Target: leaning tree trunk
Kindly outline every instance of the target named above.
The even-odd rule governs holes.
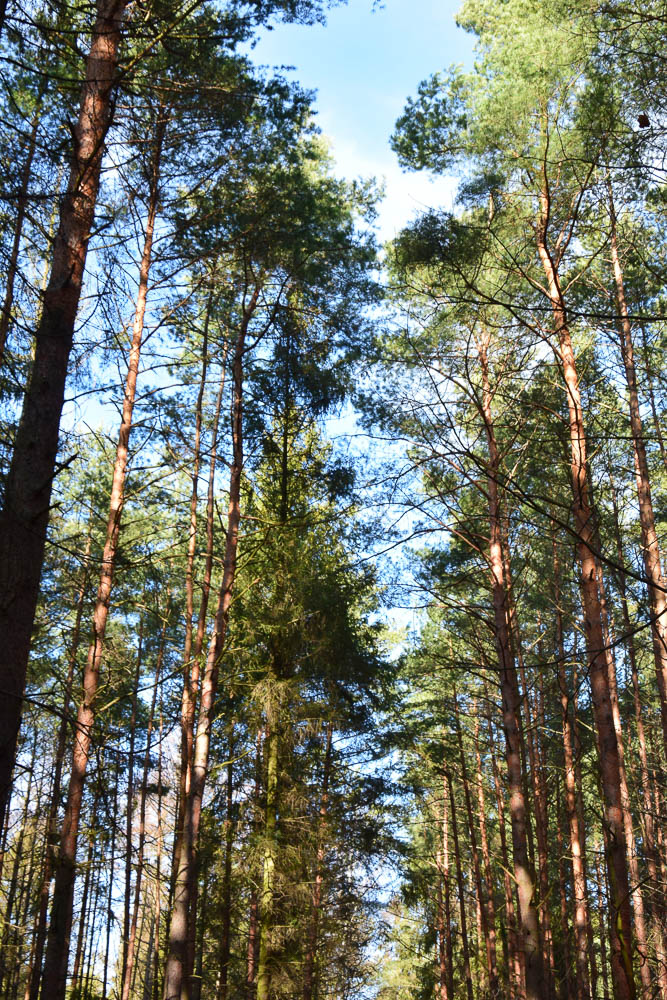
[[[89,648],[83,681],[83,697],[78,710],[72,757],[72,766],[61,838],[43,977],[42,993],[56,1000],[63,1000],[65,991],[74,889],[78,832],[86,772],[91,746],[96,698],[103,653],[124,501],[127,464],[145,315],[154,230],[159,190],[158,180],[164,125],[162,114],[157,127],[148,213],[140,271],[138,293],[120,426],[112,479],[110,503],[97,597],[93,617],[93,639]]]
[[[26,393],[5,489],[4,505],[0,517],[0,634],[4,637],[0,649],[0,824],[1,830],[10,789],[23,701],[32,628],[37,602],[46,536],[66,376],[80,296],[88,244],[95,210],[105,139],[111,120],[111,95],[116,80],[121,24],[128,0],[97,0],[97,11],[86,68],[78,120],[74,130],[74,147],[68,187],[61,206],[59,226],[55,239],[50,279],[45,293],[41,318],[36,332],[34,363]]]

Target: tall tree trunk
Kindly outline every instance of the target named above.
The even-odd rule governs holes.
[[[507,915],[508,943],[508,952],[507,971],[510,1000],[515,1000],[516,996],[522,1000],[525,994],[524,971],[521,959],[521,951],[517,938],[517,931],[512,882],[510,873],[505,822],[505,804],[495,751],[492,722],[490,716],[487,719],[494,784],[504,879],[505,909]]]
[[[132,697],[132,705],[129,723],[130,733],[128,760],[128,771],[125,836],[125,882],[123,898],[122,957],[121,972],[121,984],[125,981],[128,947],[130,933],[131,907],[132,860],[133,846],[134,788],[135,767],[134,769],[137,706],[141,671],[143,660],[143,639],[144,621],[143,614],[140,614],[138,626],[138,641]],[[145,599],[144,595],[142,607]]]
[[[34,732],[32,754],[33,760],[28,772],[28,780],[24,802],[19,821],[19,830],[13,846],[14,854],[10,879],[5,904],[3,916],[2,937],[0,941],[0,995],[3,995],[3,986],[10,977],[12,970],[10,959],[12,926],[15,918],[15,905],[19,884],[19,875],[21,863],[23,859],[23,847],[26,830],[33,785],[35,769],[35,757],[37,745],[37,730]]]
[[[210,739],[218,681],[220,659],[223,652],[235,579],[240,518],[240,492],[243,462],[243,363],[246,334],[260,294],[258,283],[245,307],[235,347],[233,367],[232,438],[232,459],[230,475],[228,518],[222,579],[218,599],[218,604],[203,678],[196,736],[194,744],[191,788],[185,804],[183,845],[175,885],[169,936],[169,948],[164,981],[164,1000],[181,1000],[181,992],[187,999],[189,988],[184,976],[187,958],[188,918],[196,874],[196,854],[202,803],[207,774]]]
[[[251,890],[250,901],[246,967],[246,1000],[253,1000],[257,960],[259,903],[257,890],[253,884]],[[263,733],[261,729],[257,733],[256,744],[255,767],[255,779],[253,799],[253,827],[255,832],[259,832],[260,824],[259,812],[260,806],[260,781]]]
[[[602,610],[599,587],[600,583],[595,516],[591,498],[584,419],[578,375],[557,267],[548,249],[547,238],[551,206],[546,182],[541,194],[541,213],[537,226],[537,247],[545,275],[560,349],[559,356],[567,398],[571,458],[572,506],[576,536],[576,548],[581,577],[580,582],[594,719],[599,748],[599,762],[608,837],[608,869],[613,913],[610,923],[610,933],[615,1000],[635,1000],[636,994],[632,963],[632,922],[618,750],[609,685]]]
[[[465,906],[466,900],[465,886],[463,880],[462,861],[458,833],[458,826],[456,816],[456,806],[451,775],[447,772],[447,779],[451,809],[452,830],[459,900],[461,941],[463,961],[463,972],[466,985],[466,994],[467,1000],[474,1000],[467,927],[467,922]]]
[[[177,811],[176,836],[172,860],[172,879],[174,886],[180,864],[185,834],[184,823],[185,808],[191,785],[196,711],[200,677],[202,655],[211,584],[214,548],[214,497],[219,419],[226,378],[227,340],[224,344],[221,373],[214,413],[209,469],[206,520],[206,549],[196,632],[193,639],[194,597],[194,563],[196,548],[198,487],[201,446],[202,409],[208,366],[208,339],[212,305],[212,292],[207,302],[202,350],[202,369],[197,399],[193,470],[190,506],[190,526],[186,564],[186,626],[183,663],[183,684],[181,704],[181,744],[179,806]],[[194,957],[194,907],[190,906],[189,919],[186,976],[191,974]]]
[[[265,743],[266,763],[266,773],[264,838],[262,884],[259,905],[259,954],[257,974],[256,1000],[269,1000],[272,974],[273,947],[272,943],[276,862],[276,848],[278,809],[278,774],[279,752],[278,709],[274,703],[267,712],[267,730]]]
[[[226,805],[225,828],[225,850],[221,907],[222,911],[222,920],[219,959],[219,971],[220,977],[218,989],[218,1000],[227,1000],[230,956],[231,952],[231,928],[232,906],[231,894],[232,882],[232,858],[234,831],[233,800],[233,769],[234,741],[233,726],[230,727],[228,758],[226,770]]]
[[[323,867],[326,845],[325,837],[329,798],[329,788],[332,753],[333,722],[327,722],[321,794],[317,834],[317,861],[312,893],[312,906],[308,933],[302,992],[303,1000],[312,1000],[314,995],[315,971],[317,956],[319,924],[324,874]]]
[[[14,231],[7,269],[4,299],[0,311],[0,367],[3,364],[7,338],[11,320],[12,310],[14,302],[14,290],[18,267],[19,255],[28,200],[28,194],[37,142],[37,135],[41,117],[41,103],[43,98],[42,89],[40,88],[29,137],[23,168],[21,172],[17,203],[17,214],[14,223]]]
[[[509,582],[506,577],[506,565],[503,557],[498,483],[500,460],[494,427],[487,355],[488,335],[484,333],[478,349],[483,382],[482,411],[489,455],[487,485],[489,524],[489,563],[491,574],[495,640],[498,657],[509,787],[514,870],[519,902],[519,915],[525,963],[526,1000],[540,1000],[544,995],[544,983],[538,915],[535,899],[535,881],[528,856],[527,813],[524,791],[520,731],[520,698],[514,657],[510,636]]]
[[[631,432],[632,436],[642,541],[642,553],[651,610],[651,630],[656,674],[661,713],[664,750],[667,758],[667,594],[661,566],[661,557],[652,502],[648,464],[641,417],[631,328],[625,292],[623,272],[618,249],[616,217],[611,181],[607,175],[608,200],[611,231],[610,244],[617,303],[620,318],[621,352],[628,390]]]
[[[456,728],[461,770],[461,777],[469,829],[469,835],[473,872],[480,911],[480,944],[484,947],[486,959],[483,978],[488,978],[488,987],[492,996],[496,995],[498,988],[495,927],[488,924],[488,898],[483,885],[471,797],[460,719],[457,695],[454,688],[453,693]]]
[[[479,716],[476,703],[472,708],[475,719],[475,756],[477,772],[476,779],[478,806],[478,815],[482,856],[487,894],[487,924],[493,961],[492,989],[494,997],[499,989],[497,965],[496,922],[493,879],[486,820],[486,808],[481,756],[479,746]]]
[[[118,792],[119,764],[117,759],[116,765],[113,798],[113,811],[111,819],[111,845],[109,867],[109,880],[107,890],[106,908],[107,912],[105,940],[104,961],[102,988],[102,1000],[107,1000],[108,975],[111,952],[110,948],[111,942],[111,928],[114,917],[112,909],[116,850],[116,840],[118,824]]]
[[[570,701],[565,664],[565,653],[560,586],[560,566],[555,533],[552,529],[554,600],[556,623],[556,645],[558,660],[558,682],[560,694],[564,764],[565,810],[567,817],[573,882],[574,932],[576,960],[576,991],[578,1000],[590,1000],[590,987],[588,972],[588,939],[589,917],[586,878],[576,799],[576,786],[574,761],[575,753],[573,729],[570,713]]]
[[[54,757],[54,770],[52,790],[46,824],[46,845],[41,885],[39,896],[39,906],[33,953],[29,978],[29,1000],[37,1000],[40,987],[43,953],[46,936],[49,896],[57,857],[57,817],[61,791],[62,771],[65,755],[70,717],[70,708],[76,663],[80,642],[81,626],[90,573],[91,529],[89,525],[84,556],[82,577],[77,599],[75,621],[70,646],[63,701],[63,713],[59,724]]]
[[[75,876],[77,838],[85,778],[93,731],[96,697],[102,660],[123,508],[129,446],[144,325],[153,240],[159,193],[159,172],[165,121],[161,110],[156,131],[148,212],[139,277],[139,284],[122,411],[122,416],[115,456],[105,543],[93,621],[93,639],[89,648],[83,683],[83,697],[78,710],[67,803],[62,830],[51,917],[43,977],[43,992],[54,1000],[64,1000]]]
[[[129,1000],[137,946],[137,929],[145,860],[146,820],[147,792],[151,755],[151,745],[158,689],[161,682],[161,673],[164,656],[169,615],[169,594],[166,608],[156,662],[152,694],[147,727],[146,745],[144,755],[139,808],[139,823],[136,870],[132,915],[128,930],[127,944],[121,984],[121,1000]]]
[[[9,796],[21,716],[31,636],[37,602],[44,551],[66,376],[80,296],[88,243],[94,217],[105,139],[111,120],[111,96],[116,78],[120,30],[128,0],[98,0],[74,140],[71,170],[54,245],[50,280],[45,293],[41,318],[36,332],[34,364],[26,392],[5,489],[4,505],[0,517],[0,633],[5,638],[0,647],[0,768],[0,830]]]

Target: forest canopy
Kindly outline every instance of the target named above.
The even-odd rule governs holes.
[[[667,1000],[667,498],[665,68],[667,13],[659,0],[464,0],[456,21],[475,43],[470,65],[424,66],[387,141],[403,170],[453,181],[454,200],[421,209],[385,244],[377,236],[382,180],[341,177],[317,121],[317,98],[288,71],[259,66],[252,49],[262,33],[286,25],[325,26],[334,0],[1,1],[0,18],[0,998],[28,1000]]]

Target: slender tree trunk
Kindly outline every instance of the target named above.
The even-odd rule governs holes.
[[[147,728],[146,746],[144,756],[139,808],[139,823],[136,874],[131,922],[128,931],[127,946],[121,986],[121,1000],[129,1000],[133,972],[137,947],[137,931],[145,857],[147,788],[151,757],[151,745],[158,689],[161,682],[161,674],[166,642],[166,637],[169,615],[169,598],[168,598],[156,663],[152,695]]]
[[[0,997],[2,994],[3,986],[10,977],[12,969],[10,962],[11,941],[12,925],[15,919],[15,905],[19,884],[19,873],[21,864],[23,860],[23,847],[26,830],[33,785],[35,766],[35,755],[37,744],[37,732],[35,731],[33,742],[32,764],[29,770],[28,780],[24,802],[19,823],[19,830],[14,845],[14,855],[9,885],[6,898],[3,917],[2,938],[0,942]]]
[[[632,964],[632,922],[627,861],[627,851],[621,794],[619,757],[609,685],[600,593],[600,573],[596,557],[597,547],[595,516],[591,498],[583,409],[576,365],[557,268],[547,246],[550,205],[547,185],[541,193],[541,214],[537,228],[537,247],[546,278],[560,350],[559,355],[566,391],[569,420],[574,525],[577,534],[576,547],[581,577],[580,581],[594,718],[599,746],[599,762],[608,837],[608,868],[613,912],[610,927],[615,1000],[635,1000],[636,992]]]
[[[480,910],[480,944],[484,947],[486,959],[483,976],[487,978],[492,997],[496,995],[498,988],[495,927],[488,922],[488,895],[484,892],[474,819],[460,719],[457,695],[455,688],[453,693],[457,736],[461,769],[461,776],[469,828],[469,835],[473,872]]]
[[[202,351],[202,371],[196,406],[196,418],[193,471],[190,510],[190,523],[186,567],[186,628],[183,664],[183,684],[181,706],[181,749],[179,807],[177,811],[176,838],[172,859],[172,878],[174,886],[180,865],[185,834],[184,822],[185,808],[191,786],[194,745],[195,720],[201,668],[201,663],[212,576],[214,540],[214,495],[219,419],[226,378],[227,341],[223,350],[221,374],[214,414],[209,471],[206,522],[206,549],[196,632],[193,639],[194,595],[194,560],[196,549],[198,484],[201,450],[202,409],[208,366],[208,339],[212,305],[212,293],[207,302]],[[188,938],[185,977],[191,976],[194,957],[196,897],[198,881],[196,880],[188,918]]]
[[[563,971],[560,978],[561,984],[560,1000],[583,1000],[583,995],[580,991],[576,982],[573,987],[572,976],[572,969],[575,968],[575,978],[577,974],[576,963],[572,961],[569,927],[569,911],[567,893],[567,880],[565,868],[565,854],[561,818],[561,805],[560,788],[557,784],[556,821],[556,828],[559,862],[560,919]]]
[[[273,949],[272,944],[275,880],[278,801],[278,773],[279,751],[278,712],[277,706],[273,705],[267,713],[267,728],[265,744],[267,776],[266,780],[265,803],[263,869],[259,911],[259,952],[256,995],[257,1000],[269,1000],[272,972]]]
[[[317,956],[319,924],[324,874],[323,867],[326,844],[325,837],[329,798],[329,788],[332,753],[333,722],[328,722],[326,731],[325,748],[317,837],[317,860],[312,895],[312,906],[308,934],[303,983],[303,1000],[312,1000],[314,995],[315,971]]]
[[[80,642],[81,626],[89,580],[91,541],[90,525],[83,560],[83,572],[77,600],[75,622],[71,640],[63,701],[63,714],[59,724],[54,757],[54,771],[52,791],[47,819],[46,844],[44,863],[39,899],[39,907],[34,946],[29,977],[29,1000],[37,1000],[39,994],[44,946],[46,937],[48,906],[51,884],[57,856],[57,817],[61,791],[62,771],[66,748],[70,708],[76,663]]]
[[[127,4],[125,0],[98,0],[74,140],[71,170],[54,245],[51,274],[36,335],[34,364],[26,392],[5,489],[4,505],[0,517],[0,634],[4,636],[0,656],[0,830],[9,796],[21,716],[31,636],[38,596],[55,465],[67,367],[81,291],[88,242],[94,217],[105,139],[111,120],[111,96],[115,81],[121,24]],[[52,1000],[58,1000],[64,985],[52,993]]]
[[[130,932],[131,908],[131,892],[132,870],[134,799],[134,779],[135,771],[134,766],[137,705],[141,671],[143,659],[143,634],[144,624],[143,615],[140,615],[138,626],[138,643],[132,697],[132,705],[130,719],[130,736],[128,760],[128,776],[126,810],[125,849],[125,882],[123,902],[123,917],[121,983],[125,981],[128,948]]]
[[[17,203],[17,214],[14,223],[14,233],[8,263],[4,298],[0,311],[0,367],[3,364],[14,299],[14,289],[18,268],[18,263],[28,199],[28,194],[32,171],[32,166],[36,149],[37,137],[41,116],[41,104],[43,95],[40,89],[34,114],[23,167],[21,172]]]
[[[82,798],[93,730],[96,698],[103,653],[123,507],[128,454],[144,324],[155,222],[159,193],[159,168],[165,122],[161,114],[157,126],[148,213],[140,271],[138,292],[120,427],[114,466],[105,543],[93,622],[93,639],[89,648],[83,683],[84,695],[78,710],[67,803],[62,831],[43,977],[43,992],[54,1000],[64,1000],[75,876],[76,850]]]
[[[229,748],[229,757],[226,770],[226,806],[225,829],[225,850],[222,895],[221,907],[222,911],[222,920],[219,959],[219,973],[218,1000],[227,1000],[230,956],[231,952],[231,928],[232,906],[231,894],[232,882],[232,858],[234,831],[233,800],[233,770],[234,740],[233,727],[230,725]]]
[[[525,963],[526,1000],[541,1000],[545,996],[538,914],[535,902],[535,881],[528,856],[527,812],[524,791],[520,731],[520,698],[515,663],[510,640],[510,614],[505,562],[502,549],[500,506],[498,488],[500,458],[495,436],[492,409],[492,396],[489,379],[487,352],[488,338],[485,333],[478,348],[483,382],[482,415],[484,420],[489,457],[487,488],[489,520],[489,562],[491,574],[496,649],[498,656],[509,787],[514,870],[519,902],[519,914]]]
[[[226,636],[235,577],[240,519],[240,493],[243,459],[243,362],[246,334],[260,294],[258,284],[245,308],[236,344],[233,365],[232,437],[233,453],[230,476],[228,519],[222,579],[213,631],[210,642],[203,680],[196,737],[194,745],[191,787],[185,806],[183,844],[175,886],[169,937],[169,948],[164,981],[164,1000],[186,1000],[189,990],[184,975],[187,958],[188,916],[194,888],[197,845],[202,802],[208,768],[209,746],[220,664]]]
[[[259,910],[258,903],[258,894],[254,885],[251,890],[246,969],[246,1000],[252,1000],[254,989],[257,961],[258,927]],[[262,729],[257,732],[256,746],[255,769],[255,782],[253,800],[253,826],[256,833],[259,829],[260,787],[260,776],[262,749]]]
[[[72,970],[72,989],[76,992],[80,974],[86,939],[86,925],[88,917],[88,904],[92,875],[97,817],[97,792],[92,816],[85,870],[83,892],[80,911],[74,962]]]
[[[465,888],[463,880],[462,861],[458,835],[458,826],[456,816],[456,806],[451,775],[447,772],[447,779],[451,809],[452,831],[454,846],[455,864],[459,897],[461,942],[463,959],[463,970],[466,987],[467,1000],[474,1000],[467,927],[467,922],[465,906],[466,898]]]
[[[444,985],[447,996],[443,999],[442,965],[441,961],[441,978],[440,982],[441,994],[440,1000],[453,1000],[454,994],[453,945],[451,907],[450,872],[449,827],[449,817],[447,775],[443,772],[442,827],[442,881],[444,901],[444,922],[446,981]]]
[[[576,786],[574,760],[575,754],[573,728],[570,713],[570,700],[566,675],[560,585],[560,567],[555,533],[552,532],[554,595],[556,622],[556,643],[558,659],[558,682],[560,695],[564,765],[565,807],[568,824],[573,883],[574,931],[576,962],[576,989],[578,1000],[588,1000],[590,993],[587,958],[588,954],[588,935],[589,919],[586,879],[576,800]]]
[[[608,969],[607,966],[607,955],[605,939],[605,916],[607,908],[603,896],[603,875],[598,854],[596,851],[595,858],[595,863],[598,901],[598,915],[600,946],[600,961],[602,973],[603,987],[603,994],[604,1000],[610,1000]]]
[[[113,801],[111,844],[109,868],[109,879],[107,891],[106,907],[107,911],[102,992],[102,1000],[107,1000],[108,973],[109,971],[111,935],[111,927],[114,916],[112,909],[116,844],[116,836],[118,824],[118,793],[119,763],[116,761]]]
[[[487,720],[495,791],[504,880],[505,905],[508,933],[508,952],[507,971],[510,1000],[516,997],[522,1000],[525,994],[524,971],[521,960],[521,950],[519,946],[511,876],[510,874],[505,821],[505,806],[503,792],[495,752],[492,723],[490,716]]]
[[[651,630],[655,665],[661,712],[664,751],[667,758],[667,593],[661,567],[661,557],[652,502],[649,471],[640,410],[631,326],[628,313],[623,274],[618,248],[616,218],[611,181],[607,178],[610,223],[611,227],[610,242],[617,303],[620,318],[621,350],[629,396],[630,421],[633,445],[642,542],[642,552],[651,612]]]
[[[484,874],[487,890],[487,925],[489,932],[490,946],[492,950],[493,964],[492,988],[494,997],[499,990],[497,964],[496,919],[494,895],[494,887],[486,820],[486,808],[481,756],[479,746],[479,717],[476,704],[473,711],[475,718],[475,756],[477,771],[477,782],[478,814],[480,833],[480,837]]]

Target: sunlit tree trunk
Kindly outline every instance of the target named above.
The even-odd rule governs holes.
[[[494,636],[498,657],[509,788],[514,870],[519,902],[519,914],[525,963],[526,1000],[540,1000],[544,995],[544,983],[538,915],[535,898],[535,881],[528,856],[527,813],[524,791],[520,731],[520,696],[510,636],[510,614],[505,562],[503,556],[498,478],[500,467],[500,457],[495,435],[488,365],[488,336],[484,332],[477,347],[482,375],[482,410],[488,449],[487,489],[489,524],[489,557],[494,615]]]
[[[453,837],[455,864],[459,901],[461,943],[463,962],[463,971],[466,987],[466,994],[467,1000],[474,1000],[472,975],[471,971],[469,943],[467,928],[466,903],[466,896],[462,866],[462,857],[460,848],[456,815],[456,806],[451,775],[447,772],[447,780],[451,810],[452,833]]]
[[[64,1000],[75,877],[76,849],[86,771],[90,752],[95,714],[95,702],[100,675],[125,495],[125,484],[130,440],[145,316],[155,223],[159,194],[159,172],[165,121],[160,115],[156,131],[148,212],[139,276],[139,283],[122,410],[122,416],[115,456],[105,542],[96,602],[93,617],[93,639],[90,646],[83,680],[83,697],[78,709],[67,802],[61,836],[43,978],[42,992],[55,1000]]]
[[[600,579],[597,558],[595,515],[591,498],[584,419],[579,382],[558,271],[548,247],[548,231],[551,206],[548,186],[546,182],[540,194],[541,212],[537,225],[537,248],[546,279],[559,347],[559,358],[567,399],[571,461],[572,503],[583,610],[594,718],[599,748],[600,775],[605,807],[605,820],[608,830],[608,869],[613,910],[610,929],[615,1000],[634,1000],[636,993],[632,963],[632,922],[618,747],[614,725],[603,626],[603,615],[599,589]]]
[[[50,279],[44,295],[42,314],[35,336],[35,355],[5,487],[4,503],[0,517],[0,633],[5,638],[0,647],[0,770],[0,830],[10,792],[30,646],[44,552],[66,376],[80,296],[88,243],[94,217],[105,139],[111,120],[111,96],[115,81],[121,26],[127,0],[97,0],[96,15],[86,67],[68,185],[61,205],[60,220],[55,239]],[[51,1000],[60,1000],[64,984],[53,991]]]
[[[218,604],[203,677],[197,728],[194,744],[191,786],[183,815],[184,837],[175,885],[169,934],[169,947],[164,980],[164,1000],[183,1000],[189,995],[189,985],[185,980],[190,905],[193,894],[196,870],[196,854],[203,796],[206,782],[211,731],[218,681],[220,660],[223,652],[235,579],[240,517],[240,493],[243,462],[243,364],[246,334],[260,294],[259,283],[246,303],[235,346],[233,363],[232,440],[228,516],[222,579],[218,599]]]

